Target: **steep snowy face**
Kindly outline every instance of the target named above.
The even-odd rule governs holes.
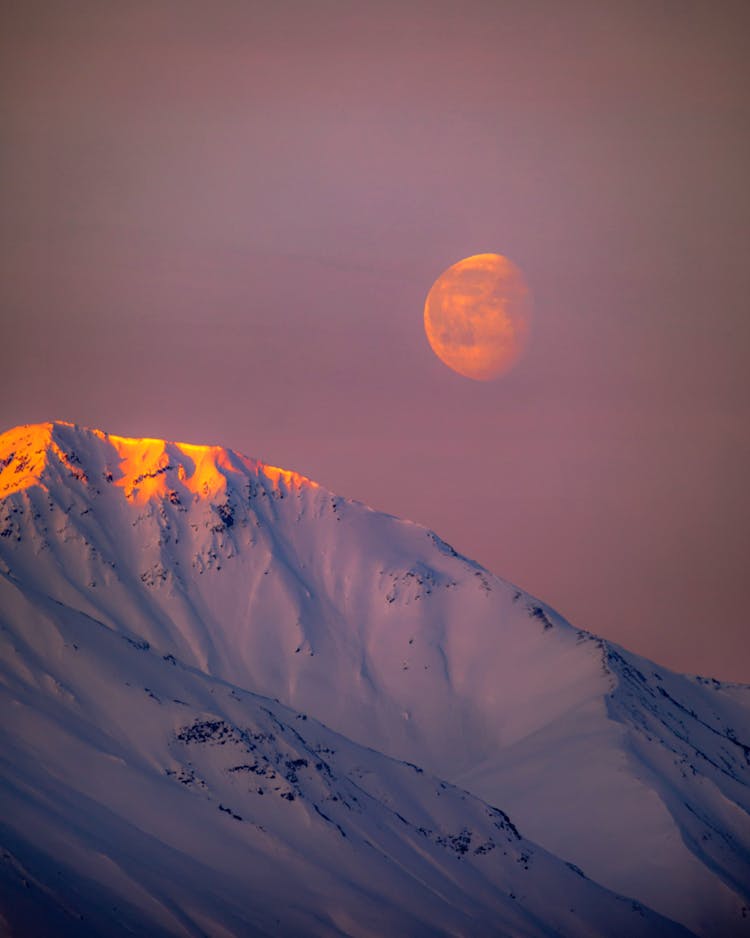
[[[521,831],[618,892],[632,897],[700,934],[741,933],[750,906],[749,689],[678,676],[572,627],[549,607],[459,555],[430,531],[334,495],[303,477],[264,465],[224,449],[119,437],[56,423],[16,429],[0,438],[0,607],[5,632],[14,636],[5,659],[9,674],[45,689],[34,669],[49,651],[34,648],[40,617],[55,623],[70,614],[189,672],[279,701],[364,746],[418,766],[508,811]],[[67,687],[64,672],[53,679]]]
[[[197,671],[74,610],[36,601],[26,609],[24,627],[5,626],[0,634],[0,709],[9,718],[1,728],[0,787],[0,932],[10,935],[101,936],[141,935],[334,936],[520,936],[683,936],[687,932],[630,900],[607,892],[574,868],[523,837],[504,813],[412,764],[395,761],[342,737],[306,715]]]
[[[311,711],[331,726],[395,756],[419,759],[444,775],[464,769],[594,697],[598,700],[610,684],[597,647],[576,644],[574,631],[550,609],[458,555],[431,532],[338,497],[298,475],[261,464],[220,448],[118,438],[64,424],[15,430],[2,439],[0,493],[7,492],[0,520],[5,532],[0,559],[14,579],[209,673]]]

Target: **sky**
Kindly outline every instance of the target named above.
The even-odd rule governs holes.
[[[749,6],[743,3],[640,0],[364,2],[216,0],[209,2],[28,2],[3,5],[0,15],[0,428],[59,418],[121,434],[220,444],[307,475],[336,492],[429,526],[459,550],[554,606],[572,622],[676,669],[750,683],[750,368],[748,225],[750,214]],[[512,372],[494,382],[474,382],[446,369],[429,348],[422,325],[424,300],[437,275],[464,256],[492,252],[506,255],[523,270],[534,298],[529,347]]]

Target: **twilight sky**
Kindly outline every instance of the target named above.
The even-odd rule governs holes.
[[[335,491],[428,525],[460,550],[550,603],[575,622],[674,668],[750,682],[750,326],[749,317],[750,125],[747,3],[634,0],[366,2],[215,0],[211,2],[26,2],[4,5],[0,20],[0,290],[0,428],[60,417],[120,434],[219,443],[308,475]],[[513,372],[494,383],[472,382],[449,371],[430,351],[421,324],[424,298],[440,271],[466,255],[504,253],[523,269],[534,296],[534,326],[528,350]]]

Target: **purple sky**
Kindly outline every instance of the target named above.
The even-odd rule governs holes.
[[[0,427],[60,417],[122,434],[220,443],[309,475],[335,491],[432,526],[455,547],[552,604],[573,621],[673,667],[750,682],[750,507],[749,126],[748,4],[716,2],[316,2],[34,3],[5,4],[0,27],[2,369],[0,375]],[[423,301],[435,277],[455,260],[482,251],[504,253],[523,269],[534,296],[534,330],[527,354],[514,371],[493,384],[471,382],[450,371],[432,355],[422,330]]]

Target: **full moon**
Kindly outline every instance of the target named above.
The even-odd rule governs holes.
[[[470,256],[447,268],[434,283],[427,296],[424,312],[425,331],[432,350],[449,367],[461,375],[475,380],[489,381],[507,372],[519,359],[527,342],[531,307],[530,294],[523,275],[517,266],[504,256],[489,253]]]

